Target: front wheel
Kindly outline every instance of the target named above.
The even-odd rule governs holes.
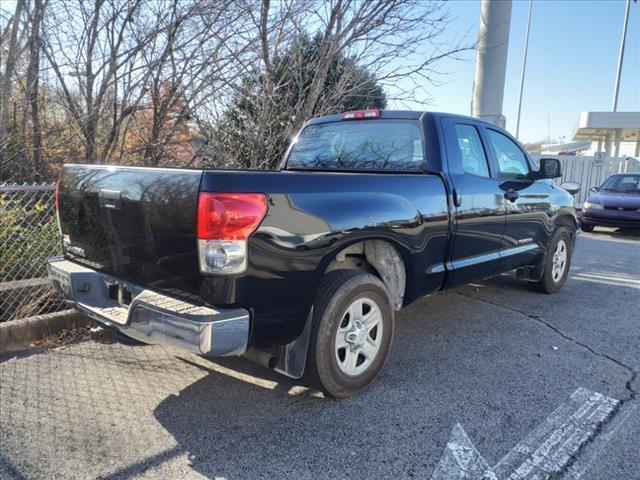
[[[322,281],[314,306],[314,316],[308,353],[307,374],[312,384],[333,397],[342,398],[356,394],[370,384],[378,375],[384,364],[390,349],[394,326],[394,315],[387,289],[381,281],[373,275],[357,271],[339,270],[328,273]]]
[[[559,227],[555,232],[548,246],[545,264],[544,272],[541,280],[532,284],[535,289],[544,293],[555,293],[561,289],[565,282],[569,272],[571,261],[571,236],[565,227]]]

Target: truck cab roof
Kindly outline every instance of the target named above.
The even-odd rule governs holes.
[[[379,118],[384,119],[418,120],[424,117],[431,117],[432,120],[437,120],[444,117],[451,118],[457,118],[476,123],[486,124],[495,127],[495,125],[484,121],[478,118],[464,115],[441,112],[425,111],[403,110],[389,110],[381,109]],[[307,125],[327,123],[342,121],[343,120],[342,115],[344,112],[315,117],[307,121]]]
[[[441,119],[455,119],[464,123],[468,123],[500,130],[515,141],[508,133],[495,125],[478,118],[450,113],[426,111],[369,109],[370,110],[357,110],[316,117],[309,120],[302,129],[308,126],[344,122],[348,124],[365,120],[373,122],[380,120],[397,120],[414,121],[420,123],[424,136],[426,152],[426,173],[433,173],[445,172],[446,168],[443,160],[446,154],[443,150],[444,146],[441,136],[442,127]],[[282,163],[282,169],[287,169],[289,154],[288,152]],[[345,119],[345,113],[352,113],[359,116]]]

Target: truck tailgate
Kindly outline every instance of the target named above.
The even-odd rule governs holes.
[[[164,169],[78,165],[66,165],[60,177],[58,200],[61,232],[65,257],[93,268],[137,284],[183,296],[197,295],[199,276],[196,237],[196,215],[197,199],[202,172],[198,170]]]

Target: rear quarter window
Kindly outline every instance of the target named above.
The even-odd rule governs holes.
[[[425,167],[424,148],[420,127],[417,121],[387,120],[375,119],[377,120],[356,120],[322,124],[309,125],[301,133],[292,147],[285,167],[291,169],[365,170],[419,171]]]

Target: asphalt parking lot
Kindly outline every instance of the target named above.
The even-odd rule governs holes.
[[[640,355],[640,236],[598,232],[579,236],[569,281],[559,294],[551,296],[531,292],[524,282],[508,275],[421,300],[399,314],[390,360],[375,384],[356,398],[334,401],[239,357],[214,361],[156,346],[101,345],[86,340],[59,350],[2,357],[0,367],[0,478],[296,478],[432,478],[458,424],[488,465],[496,465],[580,388],[618,401],[593,433],[551,478],[594,479],[640,479]]]

